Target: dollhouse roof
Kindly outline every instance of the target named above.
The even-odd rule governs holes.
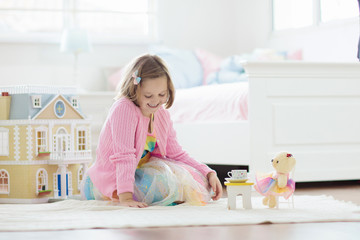
[[[78,110],[74,108],[68,99],[63,96],[59,94],[54,97],[38,112],[37,113],[36,115],[31,118],[34,119],[35,119],[47,109],[54,101],[61,100],[67,101],[67,106],[71,108],[72,108],[72,110],[76,112],[80,117],[84,119],[85,117],[81,112],[77,111]]]
[[[10,116],[10,120],[15,119],[34,119],[40,114],[53,102],[61,96],[61,98],[67,101],[69,107],[74,111],[78,113],[82,118],[86,118],[85,117],[82,112],[81,107],[79,102],[78,107],[74,108],[71,103],[71,97],[77,97],[76,87],[34,86],[12,86],[10,87],[0,87],[0,92],[8,92],[11,97]],[[33,108],[33,96],[41,96],[41,107],[37,108]]]

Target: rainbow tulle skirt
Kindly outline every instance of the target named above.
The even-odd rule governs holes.
[[[267,174],[269,175],[261,176],[256,175],[256,183],[254,187],[256,191],[265,196],[273,195],[276,196],[282,196],[286,199],[287,199],[294,193],[295,189],[295,183],[292,179],[288,179],[287,184],[286,186],[282,188],[278,187],[277,180],[278,179],[271,174]]]
[[[173,160],[151,157],[149,161],[143,164],[136,169],[135,176],[134,192],[133,197],[136,201],[144,202],[150,205],[161,205],[165,206],[172,205],[177,202],[183,202],[183,201],[192,205],[205,205],[211,198],[210,186],[206,178],[199,171],[188,165]],[[84,199],[109,200],[109,199],[103,196],[93,185],[88,175],[85,179],[82,189],[82,195]]]

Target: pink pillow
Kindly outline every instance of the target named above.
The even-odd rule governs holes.
[[[117,90],[117,88],[122,78],[122,76],[124,68],[121,68],[119,69],[115,72],[109,76],[108,81],[109,86],[111,90]]]
[[[301,49],[299,49],[293,52],[289,53],[288,52],[287,59],[292,60],[303,60],[303,53]]]
[[[202,49],[195,49],[195,53],[197,57],[200,62],[203,69],[203,85],[207,85],[206,80],[209,74],[211,74],[211,73],[219,70],[220,68],[221,63],[223,60],[222,58],[214,54]]]

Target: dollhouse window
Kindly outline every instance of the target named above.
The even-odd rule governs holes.
[[[66,108],[66,107],[65,103],[61,100],[57,100],[54,106],[54,110],[55,114],[58,118],[63,118],[65,114]]]
[[[41,127],[36,129],[36,148],[37,154],[46,152],[48,151],[47,136],[47,129],[43,127]]]
[[[37,181],[36,183],[37,188],[36,190],[38,194],[40,191],[44,191],[47,190],[48,182],[48,175],[46,170],[44,169],[39,169],[37,172],[37,178],[36,176]]]
[[[0,156],[9,156],[9,129],[0,127]]]
[[[82,165],[81,165],[78,171],[78,190],[80,190],[81,181],[83,180],[84,173],[84,169]]]
[[[87,133],[85,128],[78,128],[77,135],[77,139],[78,151],[83,151],[87,150],[87,143],[86,139],[87,137]]]
[[[10,186],[9,181],[10,183],[9,175],[7,171],[3,169],[1,169],[0,172],[0,194],[9,194]]]
[[[41,96],[39,95],[34,95],[33,94],[32,99],[33,108],[41,108]]]
[[[78,107],[79,98],[77,97],[72,97],[70,98],[72,106],[77,109]]]

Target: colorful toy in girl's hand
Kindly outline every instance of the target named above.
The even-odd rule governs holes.
[[[286,200],[292,195],[295,189],[295,184],[294,180],[289,178],[289,174],[295,166],[296,161],[292,154],[285,152],[279,152],[271,161],[274,168],[276,172],[269,173],[264,176],[256,176],[256,184],[254,187],[259,193],[265,196],[263,200],[263,204],[268,206],[273,209],[277,204],[277,200],[276,196],[283,196]]]

